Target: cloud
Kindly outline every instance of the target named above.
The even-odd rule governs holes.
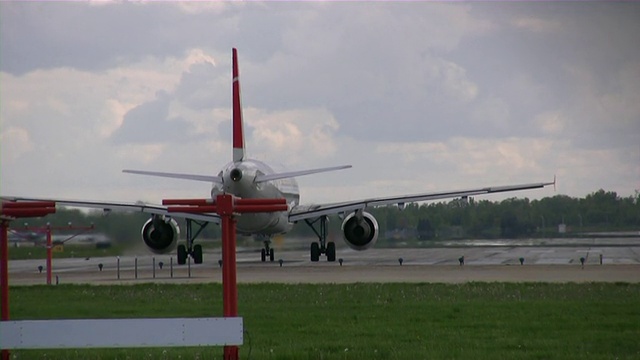
[[[234,19],[223,15],[229,6],[220,6],[217,20],[212,22],[210,16],[217,14],[206,11],[189,12],[178,10],[193,9],[205,10],[207,6],[190,6],[179,3],[167,3],[163,4],[124,2],[101,6],[95,6],[79,3],[53,3],[9,2],[3,3],[0,15],[0,41],[4,48],[0,55],[0,70],[16,75],[21,75],[37,69],[48,69],[60,67],[69,67],[89,71],[113,69],[134,62],[139,62],[151,57],[161,60],[172,57],[179,57],[198,44],[207,44],[234,33]]]
[[[244,111],[245,124],[253,130],[245,135],[247,149],[250,155],[266,160],[270,159],[287,160],[285,165],[309,167],[308,159],[312,158],[320,162],[335,155],[337,148],[335,140],[339,126],[334,117],[325,109],[293,109],[285,111],[271,112],[265,112],[258,109],[249,108]]]
[[[175,91],[176,98],[187,107],[196,110],[208,109],[217,104],[221,104],[221,99],[215,97],[223,87],[215,81],[217,73],[214,64],[209,61],[201,61],[190,65],[188,69],[182,73],[179,83]]]
[[[4,151],[2,151],[3,163],[14,161],[18,159],[24,154],[34,150],[34,145],[27,130],[19,127],[8,127],[0,132],[0,142],[4,146]]]
[[[111,138],[116,144],[151,143],[155,144],[186,141],[201,133],[203,118],[209,115],[216,104],[221,103],[220,94],[221,87],[218,83],[218,69],[216,69],[214,57],[207,54],[201,49],[193,49],[182,59],[173,59],[170,66],[176,71],[182,71],[180,76],[174,85],[164,86],[157,91],[153,99],[140,104],[132,108],[124,114],[119,127],[112,133]],[[184,116],[190,116],[189,120],[185,120]]]
[[[509,130],[510,122],[510,112],[508,103],[504,100],[496,97],[490,97],[480,100],[471,115],[471,117],[475,123],[486,129],[490,129],[491,132],[495,133],[502,134]]]
[[[567,130],[567,135],[575,140],[575,145],[583,148],[594,149],[603,149],[607,147],[624,147],[640,143],[640,124],[638,120],[640,112],[640,73],[637,69],[640,63],[631,61],[628,65],[621,67],[606,80],[590,67],[577,65],[567,68],[572,76],[572,80],[575,90],[568,98],[566,106],[566,111],[569,123]]]
[[[117,144],[146,143],[163,143],[171,141],[184,141],[186,137],[185,129],[186,123],[182,118],[168,118],[169,105],[172,100],[172,96],[165,92],[159,91],[154,100],[140,105],[132,109],[125,114],[123,120],[122,125],[112,134],[111,139]]]
[[[122,159],[132,160],[139,164],[148,165],[159,159],[165,150],[166,146],[158,143],[144,144],[144,141],[143,144],[135,143],[130,143],[120,147],[118,151],[118,157]]]
[[[109,4],[4,2],[0,14],[0,115],[2,123],[2,192],[27,194],[37,192],[75,197],[155,200],[168,193],[197,196],[208,193],[208,184],[188,184],[120,175],[121,168],[144,168],[148,170],[215,173],[230,159],[231,47],[238,47],[249,154],[291,169],[352,163],[354,170],[299,178],[306,197],[320,202],[434,190],[548,180],[556,171],[567,194],[582,195],[603,188],[630,195],[638,187],[640,95],[640,48],[636,46],[640,25],[640,5],[636,3],[383,3],[224,3],[216,4],[127,2]],[[41,172],[56,174],[42,183]],[[553,193],[540,192],[522,194],[535,197]],[[17,142],[15,153],[8,147],[11,141]]]
[[[445,62],[439,67],[439,75],[442,79],[442,84],[445,91],[448,95],[463,102],[470,101],[476,98],[478,91],[477,85],[467,79],[465,69],[455,63]]]
[[[188,14],[195,14],[210,13],[216,15],[223,13],[228,6],[225,2],[196,1],[192,2],[181,2],[177,3],[178,8],[182,11]]]
[[[565,131],[567,120],[563,117],[561,113],[552,111],[553,112],[548,112],[542,113],[535,117],[535,121],[543,132],[548,135],[553,136],[560,136]]]
[[[536,33],[541,33],[556,32],[562,28],[561,24],[553,20],[546,19],[535,17],[517,17],[519,18],[512,19],[511,23],[516,27],[530,31]]]

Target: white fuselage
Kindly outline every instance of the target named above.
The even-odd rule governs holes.
[[[256,175],[274,174],[273,169],[264,163],[256,160],[244,160],[239,162],[231,162],[224,166],[219,175],[223,179],[223,184],[214,183],[211,192],[212,198],[221,193],[231,194],[240,198],[285,198],[290,209],[299,204],[299,191],[297,183],[294,178],[287,178],[256,183]],[[269,213],[246,213],[237,217],[237,232],[243,234],[261,234],[268,235],[285,233],[292,229],[293,224],[289,222],[289,216],[288,211]]]

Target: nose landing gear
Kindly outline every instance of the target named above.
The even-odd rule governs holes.
[[[265,263],[268,256],[270,262],[274,262],[274,249],[270,247],[271,241],[270,237],[265,237],[263,241],[264,245],[264,249],[261,249],[261,261]]]

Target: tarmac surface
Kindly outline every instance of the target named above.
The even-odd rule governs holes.
[[[634,244],[627,246],[566,246],[558,247],[536,246],[508,246],[401,249],[375,249],[359,252],[339,248],[337,256],[342,262],[329,263],[325,261],[310,263],[308,251],[296,250],[276,250],[275,262],[260,263],[259,249],[239,251],[237,255],[237,279],[239,283],[345,283],[368,282],[423,282],[460,283],[473,281],[492,282],[640,282],[640,247]],[[169,255],[156,255],[91,258],[53,259],[53,283],[130,284],[150,282],[180,283],[222,282],[222,273],[219,262],[220,252],[205,252],[204,263],[199,265],[175,265],[175,258]],[[39,260],[14,260],[9,262],[9,285],[30,285],[46,283],[45,259]]]

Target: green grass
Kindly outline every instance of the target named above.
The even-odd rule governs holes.
[[[640,284],[546,284],[469,283],[461,285],[427,284],[283,285],[279,284],[239,285],[239,312],[244,319],[245,343],[240,349],[241,358],[264,359],[640,359]],[[218,316],[222,311],[222,297],[220,284],[192,285],[81,286],[75,285],[53,286],[11,287],[11,319],[161,317],[185,317]],[[222,348],[153,349],[31,350],[12,351],[16,359],[110,359],[114,358],[193,359],[221,358]]]

